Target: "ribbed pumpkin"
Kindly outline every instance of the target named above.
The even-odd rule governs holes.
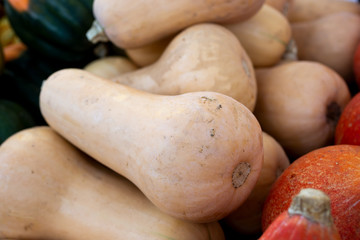
[[[5,0],[4,3],[6,14],[15,32],[28,48],[32,48],[45,56],[66,61],[76,61],[87,58],[92,55],[92,50],[95,45],[88,41],[86,37],[86,32],[90,27],[94,19],[92,11],[92,6],[93,0]]]

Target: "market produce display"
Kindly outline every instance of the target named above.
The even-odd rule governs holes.
[[[85,240],[91,239],[112,240],[128,239],[225,240],[337,239],[360,240],[360,2],[346,0],[203,0],[193,1],[59,0],[0,0],[0,239]]]

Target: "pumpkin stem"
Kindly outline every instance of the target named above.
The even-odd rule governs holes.
[[[109,40],[105,33],[103,28],[97,20],[94,20],[90,29],[87,31],[86,36],[89,41],[95,44],[95,43],[102,42],[108,42]]]
[[[324,192],[314,189],[309,188],[305,189],[302,189],[299,194],[294,197],[290,207],[288,210],[289,215],[301,215],[305,217],[311,221],[316,222],[328,226],[332,226],[333,222],[331,216],[330,199]]]

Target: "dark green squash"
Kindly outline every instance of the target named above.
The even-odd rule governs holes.
[[[0,79],[0,99],[8,99],[17,102],[26,108],[32,115],[39,126],[45,123],[45,122],[40,112],[39,103],[39,98],[42,82],[49,76],[56,71],[65,68],[82,68],[89,62],[87,61],[70,62],[55,60],[42,56],[40,56],[35,52],[29,49],[23,52],[17,59],[7,62],[6,61],[5,67]]]
[[[86,33],[91,26],[94,19],[92,8],[93,0],[4,0],[5,10],[12,27],[23,43],[40,54],[55,59],[65,61],[77,61],[91,57],[95,54],[93,50],[96,46],[87,40]]]
[[[22,130],[28,128],[35,126],[35,122],[33,118],[29,112],[25,108],[18,104],[18,103],[3,99],[0,99],[0,144],[6,140],[9,137],[17,132]]]

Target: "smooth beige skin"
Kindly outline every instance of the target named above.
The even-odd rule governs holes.
[[[238,207],[249,195],[259,176],[263,160],[263,152],[261,128],[254,115],[242,104],[223,94],[212,92],[196,92],[173,96],[157,95],[141,91],[97,77],[83,70],[65,69],[52,74],[43,84],[40,96],[41,111],[48,124],[76,146],[105,165],[129,179],[160,209],[170,215],[195,222],[211,222],[222,218]],[[238,172],[238,166],[246,166],[243,172]],[[235,183],[247,175],[242,184]],[[249,175],[245,174],[245,170],[250,170]]]
[[[264,162],[259,178],[252,192],[245,202],[236,210],[226,217],[222,221],[238,233],[249,235],[253,235],[261,233],[261,223],[262,209],[263,205],[272,185],[280,175],[290,164],[289,159],[281,145],[271,136],[263,131]]]
[[[284,15],[272,7],[266,4],[264,4],[260,10],[252,17],[246,21],[225,25],[224,26],[232,32],[239,40],[241,44],[249,56],[255,68],[256,67],[266,67],[275,65],[282,57],[291,38],[291,28],[290,24]]]
[[[240,42],[245,51],[248,55],[254,67],[262,67],[271,66],[277,63],[285,52],[288,43],[291,37],[291,26],[285,16],[275,9],[267,4],[264,4],[257,13],[247,20],[230,24],[221,25],[232,32]],[[131,60],[140,66],[147,66],[157,61],[173,38],[169,37],[143,47],[135,49],[127,49],[126,52]]]
[[[265,4],[267,4],[271,6],[282,13],[285,16],[287,16],[289,11],[292,6],[294,0],[265,0]]]
[[[298,49],[298,56],[299,60],[306,60],[320,62],[330,67],[340,74],[343,78],[349,82],[353,79],[353,58],[357,45],[360,41],[360,15],[346,12],[341,12],[324,16],[315,20],[291,24],[294,39]]]
[[[142,1],[136,0],[132,1],[118,0],[95,0],[93,4],[93,10],[96,19],[104,29],[109,40],[117,46],[124,49],[141,47],[161,39],[197,23],[212,22],[217,23],[234,22],[248,19],[259,10],[265,0],[200,0],[194,1],[190,0],[172,1],[164,0]]]
[[[224,239],[223,231],[217,222],[206,224],[198,224],[180,220],[163,213],[157,208],[128,180],[101,165],[80,151],[64,139],[49,127],[43,126],[24,130],[7,139],[0,147],[0,177],[1,181],[0,196],[1,205],[0,210],[0,238],[81,240],[98,239],[108,240],[127,239],[181,239],[185,240],[192,239]]]
[[[272,136],[280,143],[291,159],[296,158],[312,150],[332,143],[336,124],[336,118],[333,119],[327,116],[329,114],[338,116],[338,114],[330,114],[329,107],[335,105],[339,107],[338,112],[339,114],[350,99],[350,93],[346,82],[336,72],[324,65],[316,62],[304,61],[293,61],[270,68],[259,70],[255,70],[259,88],[259,93],[256,107],[254,113],[261,125],[263,130]]]
[[[241,45],[236,36],[224,27],[214,24],[199,24],[188,28],[176,36],[168,46],[158,61],[151,65],[126,74],[122,74],[112,80],[119,83],[141,90],[157,94],[168,95],[176,95],[189,92],[202,91],[212,91],[222,93],[231,97],[242,103],[252,111],[255,105],[257,90],[255,75],[252,63],[243,47]]]
[[[100,77],[109,79],[125,73],[137,70],[139,68],[132,61],[125,57],[121,56],[109,56],[101,58],[92,61],[85,66],[84,69],[85,70]]]
[[[344,0],[292,0],[291,8],[289,10],[288,14],[288,18],[290,22],[301,22],[313,20],[333,13],[346,12],[350,12],[355,14],[360,15],[360,5],[357,3]]]

